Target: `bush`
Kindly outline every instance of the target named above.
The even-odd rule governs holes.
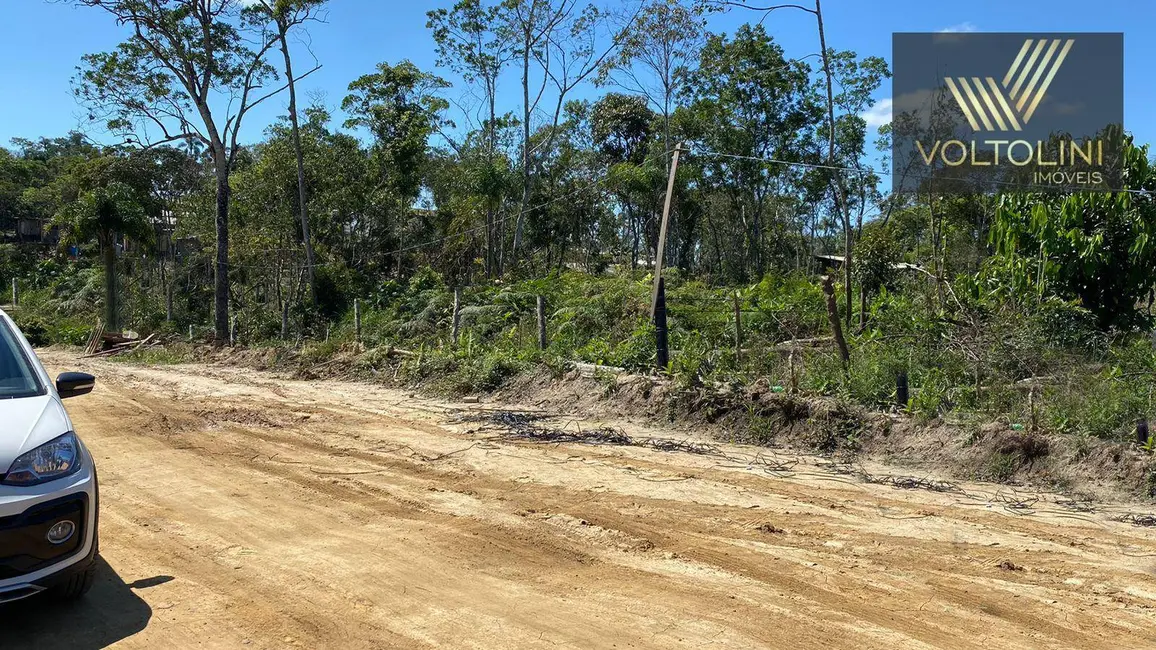
[[[18,310],[12,315],[14,323],[33,347],[44,347],[52,344],[52,340],[49,336],[49,327],[45,320],[38,316],[24,313]]]

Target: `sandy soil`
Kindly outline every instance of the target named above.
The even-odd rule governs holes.
[[[81,369],[99,375],[98,390],[67,403],[79,432],[97,458],[102,491],[100,580],[85,601],[72,607],[32,601],[0,611],[0,646],[18,648],[287,648],[1114,648],[1156,648],[1156,531],[1112,520],[1141,506],[1102,505],[1087,513],[1053,495],[1029,495],[978,483],[945,493],[858,481],[816,461],[725,445],[726,458],[636,447],[532,444],[501,439],[496,428],[461,421],[461,416],[498,406],[443,403],[360,383],[291,381],[247,370],[205,366],[133,367],[45,351],[49,370]],[[625,427],[633,435],[685,439],[693,433]],[[566,422],[574,430],[600,423]],[[873,466],[874,475],[903,472]]]

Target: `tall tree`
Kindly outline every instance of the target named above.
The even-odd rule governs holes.
[[[214,324],[216,342],[223,343],[229,339],[229,218],[230,178],[239,152],[238,139],[245,116],[257,105],[285,88],[281,87],[260,94],[277,73],[266,61],[267,52],[279,42],[267,29],[249,27],[241,20],[238,0],[75,0],[78,5],[102,9],[132,34],[113,51],[86,55],[73,87],[94,120],[103,120],[109,130],[124,137],[126,142],[146,148],[169,142],[197,140],[206,145],[216,177]]]
[[[553,32],[574,5],[573,0],[561,0],[557,3],[550,0],[507,0],[509,23],[508,30],[518,41],[517,55],[521,62],[522,114],[521,125],[522,135],[521,196],[514,234],[513,247],[515,254],[520,246],[531,182],[530,145],[532,115],[542,97],[546,84],[547,76],[543,75],[535,96],[531,100],[531,62],[539,59],[538,55]]]
[[[407,60],[392,66],[386,63],[378,64],[376,72],[359,77],[349,85],[350,94],[342,101],[342,108],[350,117],[345,123],[346,128],[363,127],[372,134],[371,163],[376,180],[372,192],[374,201],[385,208],[400,223],[410,212],[420,193],[429,165],[431,136],[452,125],[443,115],[450,103],[435,94],[449,87],[449,83],[434,74],[423,72]]]
[[[302,237],[306,255],[306,267],[311,299],[316,307],[317,300],[316,264],[310,229],[307,192],[299,123],[296,87],[288,37],[289,33],[311,20],[316,19],[319,11],[327,0],[257,0],[250,10],[256,18],[270,20],[274,25],[283,60],[283,68],[288,85],[289,101],[288,108],[296,161],[299,209]]]
[[[629,93],[645,96],[662,118],[662,145],[664,151],[671,151],[671,120],[678,92],[678,72],[693,65],[697,59],[705,34],[705,23],[698,10],[682,0],[648,0],[638,14],[624,16],[620,35],[621,47],[601,65],[597,80],[600,85],[614,85]]]
[[[802,167],[790,163],[807,161],[807,149],[822,119],[822,106],[811,90],[810,68],[803,62],[787,60],[781,47],[760,26],[743,25],[730,40],[724,35],[711,36],[703,48],[696,73],[680,75],[693,102],[686,109],[679,109],[679,119],[706,151],[724,152],[727,156],[704,156],[702,188],[723,205],[729,218],[720,219],[711,227],[723,230],[737,216],[740,228],[723,233],[741,253],[732,260],[732,274],[743,281],[750,272],[760,278],[768,269],[768,254],[779,253],[779,259],[786,258],[787,227],[802,193]]]
[[[646,164],[647,153],[653,141],[657,114],[650,108],[645,97],[610,92],[593,104],[590,115],[592,145],[599,163],[605,167],[608,178],[607,185],[625,218],[621,227],[624,239],[629,242],[631,269],[636,268],[643,244],[649,246],[644,228],[647,213],[655,209],[661,197],[659,193],[665,181],[665,172],[656,166]]]
[[[835,51],[827,46],[821,0],[814,0],[813,8],[800,4],[764,4],[758,0],[700,0],[700,5],[716,8],[743,7],[768,14],[779,9],[797,9],[811,14],[815,17],[822,64],[822,80],[826,97],[826,111],[827,115],[826,134],[827,146],[823,162],[834,209],[841,220],[844,250],[843,263],[845,296],[847,308],[844,315],[847,327],[851,324],[852,311],[853,245],[854,232],[851,225],[852,217],[856,205],[862,206],[865,201],[856,202],[851,185],[856,184],[865,193],[866,183],[859,162],[863,147],[859,143],[857,154],[849,160],[850,164],[840,165],[839,130],[847,131],[847,119],[862,121],[858,114],[870,104],[870,94],[889,73],[885,63],[876,57],[869,58],[863,67],[867,71],[860,80],[859,86],[848,93],[845,89],[840,95],[845,101],[837,101],[834,89],[836,75],[835,62]],[[836,118],[836,111],[840,104],[845,108],[858,107],[841,124]],[[848,180],[851,175],[856,176],[856,181]],[[849,162],[845,155],[842,160]]]
[[[480,85],[483,105],[482,113],[483,151],[485,163],[492,168],[485,173],[491,178],[501,175],[498,164],[499,131],[502,125],[497,112],[497,85],[502,71],[517,54],[517,43],[509,34],[509,7],[506,3],[490,6],[485,5],[479,0],[459,0],[452,8],[432,10],[428,14],[427,27],[432,30],[438,56],[438,65],[447,67],[461,75],[466,82]],[[485,267],[487,275],[501,275],[502,224],[495,219],[498,197],[491,195],[486,198],[486,246]]]
[[[628,14],[616,33],[606,34],[606,28],[611,26],[610,15],[591,4],[580,7],[578,0],[507,0],[510,6],[511,30],[521,41],[519,52],[522,63],[522,193],[512,247],[517,256],[528,215],[527,204],[537,168],[532,162],[539,151],[551,149],[558,134],[565,130],[559,126],[570,95],[577,87],[592,77],[618,50],[639,12]],[[541,137],[531,142],[532,121],[547,94],[547,86],[554,106],[547,106],[547,128]],[[538,84],[531,97],[531,69],[535,65],[538,69]]]
[[[406,59],[394,66],[384,63],[378,64],[376,72],[359,77],[348,85],[350,94],[343,99],[342,108],[350,117],[345,122],[345,128],[365,128],[373,135],[373,151],[378,158],[381,183],[410,203],[417,198],[424,171],[423,167],[429,148],[429,138],[451,124],[443,115],[450,104],[436,93],[449,87],[449,83],[434,74],[423,72]]]
[[[114,330],[120,328],[119,289],[117,280],[116,257],[118,235],[145,243],[152,242],[154,231],[145,206],[151,203],[145,189],[149,170],[139,166],[135,160],[114,156],[104,156],[81,165],[69,175],[58,180],[57,185],[62,191],[62,205],[53,221],[64,229],[65,242],[83,244],[95,239],[100,245],[105,277],[105,320],[107,328]]]

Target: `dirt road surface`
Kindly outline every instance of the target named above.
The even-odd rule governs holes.
[[[725,457],[628,446],[526,443],[500,439],[501,430],[460,419],[497,405],[451,404],[359,383],[291,381],[243,369],[201,366],[134,367],[53,351],[42,355],[51,372],[79,368],[99,375],[96,392],[67,402],[78,430],[98,461],[102,498],[100,579],[85,602],[71,607],[32,602],[0,611],[0,646],[18,648],[733,648],[1156,648],[1156,531],[1111,520],[1140,506],[1101,506],[1089,513],[1052,495],[1031,496],[977,483],[949,493],[865,483],[809,460],[790,467],[785,454],[724,445]],[[686,440],[688,433],[627,427],[630,434]],[[559,422],[588,429],[596,422]]]

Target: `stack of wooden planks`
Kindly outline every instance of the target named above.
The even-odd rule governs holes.
[[[155,333],[143,339],[134,332],[106,332],[103,323],[98,321],[85,347],[85,353],[81,358],[100,357],[109,357],[151,345],[158,345],[160,341],[154,341]]]

